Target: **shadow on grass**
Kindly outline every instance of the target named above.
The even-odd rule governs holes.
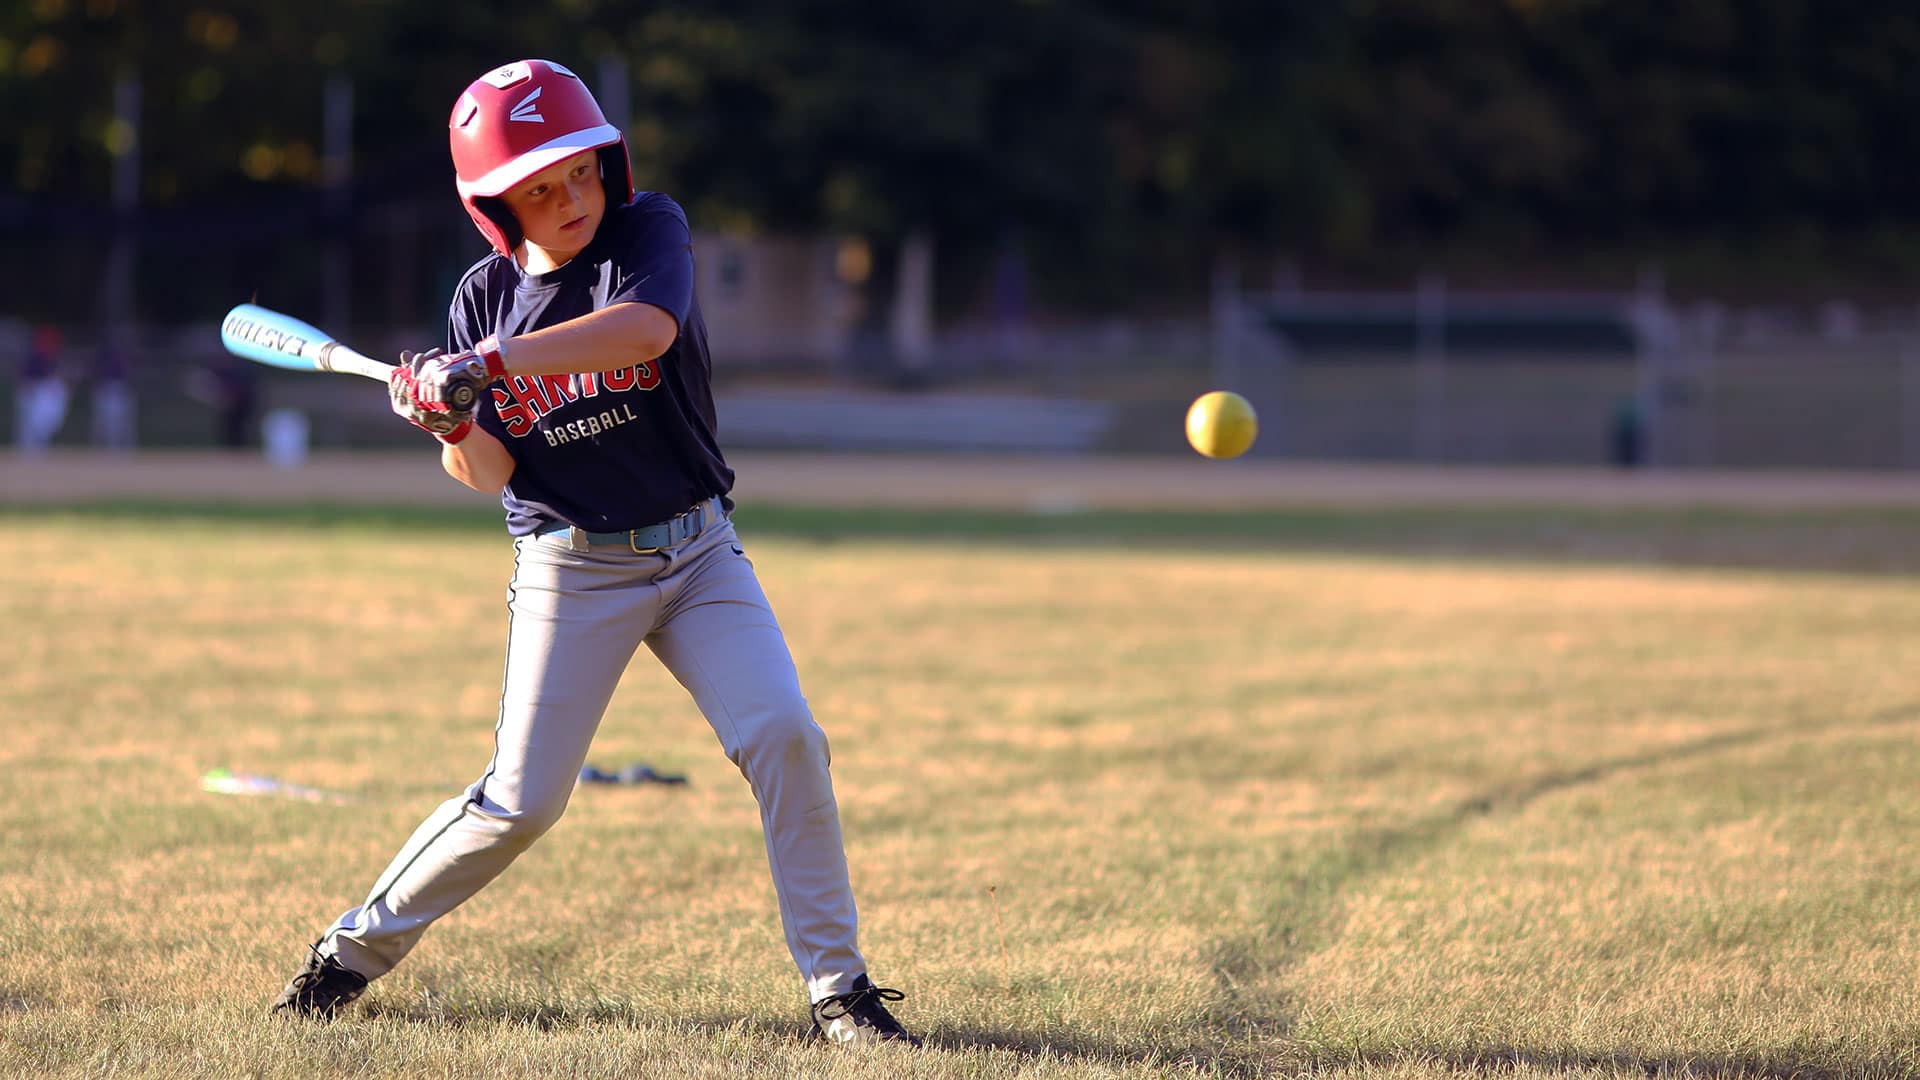
[[[749,505],[734,514],[742,534],[828,545],[845,542],[904,542],[1043,548],[1254,551],[1319,555],[1900,574],[1920,571],[1920,511],[1901,509],[1742,510],[1685,508],[1598,509],[1459,506],[1423,508],[1306,508],[1239,512],[1091,510],[1064,513],[876,508],[833,510]],[[239,525],[320,532],[391,531],[412,537],[457,535],[504,538],[500,512],[477,508],[136,502],[58,507],[0,506],[0,522],[54,518],[158,526]]]
[[[1251,1049],[1209,1044],[1180,1047],[1176,1043],[1144,1051],[1073,1034],[1046,1035],[1003,1029],[946,1029],[928,1034],[927,1045],[940,1050],[965,1051],[972,1050],[1008,1053],[1024,1059],[1078,1062],[1118,1067],[1139,1065],[1190,1070],[1203,1075],[1247,1078],[1274,1075],[1276,1061]]]
[[[601,998],[589,1004],[527,1002],[507,1003],[491,1002],[479,1007],[453,1005],[431,993],[397,1000],[369,995],[360,1012],[369,1019],[393,1018],[408,1023],[456,1029],[506,1024],[544,1031],[566,1030],[595,1026],[663,1026],[679,1031],[709,1035],[726,1031],[740,1031],[771,1040],[806,1041],[813,1035],[807,1022],[771,1020],[757,1017],[681,1016],[665,1013],[655,1005]]]
[[[359,1010],[366,1019],[392,1018],[408,1023],[457,1029],[505,1024],[547,1031],[576,1029],[595,1025],[664,1027],[677,1032],[708,1038],[725,1033],[742,1033],[772,1042],[818,1045],[825,1050],[808,1022],[711,1015],[670,1015],[651,1005],[602,1000],[586,1006],[537,1003],[489,1004],[480,1008],[447,1007],[429,997],[398,1001],[369,997]],[[970,1050],[1009,1053],[1022,1058],[1079,1061],[1119,1066],[1137,1064],[1191,1068],[1209,1075],[1248,1077],[1270,1075],[1273,1062],[1253,1053],[1215,1046],[1197,1046],[1182,1050],[1160,1048],[1147,1052],[1077,1035],[1045,1035],[996,1029],[940,1029],[921,1033],[930,1049],[965,1052]]]
[[[1358,1055],[1352,1063],[1376,1067],[1428,1066],[1471,1075],[1498,1075],[1526,1069],[1542,1072],[1638,1074],[1650,1077],[1697,1078],[1701,1080],[1869,1080],[1912,1076],[1910,1064],[1895,1058],[1862,1061],[1839,1067],[1787,1063],[1747,1057],[1686,1057],[1666,1058],[1625,1055],[1565,1055],[1518,1048],[1492,1048],[1478,1053],[1441,1055],[1418,1052]]]
[[[1178,1039],[1146,1051],[1075,1034],[1040,1034],[1007,1029],[951,1028],[925,1032],[926,1047],[938,1051],[1003,1053],[1034,1062],[1081,1063],[1117,1068],[1134,1066],[1242,1080],[1279,1075],[1315,1074],[1350,1066],[1382,1068],[1425,1067],[1472,1075],[1500,1075],[1525,1068],[1541,1072],[1594,1072],[1719,1080],[1739,1077],[1760,1080],[1846,1080],[1911,1076],[1907,1062],[1894,1058],[1853,1062],[1840,1068],[1745,1057],[1642,1057],[1631,1055],[1573,1055],[1515,1047],[1496,1047],[1470,1053],[1443,1054],[1413,1049],[1345,1054],[1305,1053],[1278,1043],[1270,1049],[1213,1042],[1178,1045]],[[407,1023],[458,1029],[506,1024],[549,1032],[596,1026],[661,1026],[699,1038],[736,1032],[771,1042],[820,1045],[809,1024],[752,1017],[695,1016],[663,1017],[659,1010],[605,1000],[583,1008],[531,1003],[462,1010],[436,1007],[431,1000],[398,1006],[371,1000],[361,1008],[368,1019],[394,1018]]]
[[[1826,718],[1811,718],[1778,725],[1714,734],[1666,748],[1606,758],[1584,766],[1551,771],[1461,799],[1439,812],[1405,825],[1364,830],[1315,855],[1277,870],[1274,902],[1252,931],[1215,942],[1209,958],[1217,983],[1216,1021],[1235,1038],[1285,1039],[1293,1033],[1295,1010],[1284,997],[1256,996],[1247,987],[1282,974],[1340,938],[1349,917],[1348,898],[1367,882],[1437,849],[1476,822],[1500,813],[1518,813],[1544,797],[1640,771],[1661,768],[1739,748],[1835,731]],[[1894,1062],[1864,1062],[1837,1070],[1822,1066],[1744,1058],[1719,1058],[1709,1054],[1673,1060],[1626,1057],[1579,1057],[1521,1048],[1490,1049],[1462,1056],[1438,1055],[1414,1048],[1377,1055],[1356,1048],[1352,1054],[1317,1062],[1392,1064],[1428,1062],[1478,1071],[1509,1070],[1521,1065],[1559,1070],[1614,1068],[1654,1075],[1796,1077],[1858,1076],[1866,1068],[1874,1075],[1912,1075]],[[1846,726],[1846,731],[1867,732],[1909,724],[1920,717],[1920,704],[1885,711]]]

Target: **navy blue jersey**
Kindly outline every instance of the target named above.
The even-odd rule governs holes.
[[[463,352],[491,333],[506,338],[545,328],[624,301],[650,303],[673,315],[681,329],[673,345],[659,359],[600,373],[509,378],[493,385],[474,413],[478,424],[508,447],[516,465],[502,496],[509,532],[521,536],[549,523],[569,523],[590,531],[620,531],[657,523],[732,488],[733,475],[717,446],[706,331],[694,291],[694,267],[689,229],[683,209],[666,194],[642,193],[625,206],[610,206],[591,243],[565,265],[543,275],[527,274],[513,260],[492,253],[468,270],[455,293],[449,312],[448,351]]]

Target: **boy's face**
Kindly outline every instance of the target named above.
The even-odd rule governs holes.
[[[527,242],[545,250],[557,264],[580,252],[592,239],[605,213],[605,189],[599,171],[597,150],[588,149],[556,163],[501,194],[520,225]]]

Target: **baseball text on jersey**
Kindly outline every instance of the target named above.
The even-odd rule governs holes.
[[[603,393],[612,394],[655,389],[662,379],[656,362],[648,361],[634,366],[605,372],[571,375],[513,376],[491,389],[493,403],[506,434],[515,438],[523,438],[542,426],[541,421],[556,411],[579,400],[599,398]],[[547,435],[548,445],[559,445],[554,436],[550,429]],[[625,416],[632,416],[631,406],[625,406]]]
[[[549,445],[554,446],[584,438],[596,437],[605,431],[638,418],[630,405],[622,405],[618,410],[605,410],[598,414],[563,424],[542,429]]]

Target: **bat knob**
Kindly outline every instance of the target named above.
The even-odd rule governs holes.
[[[472,383],[463,381],[448,386],[448,403],[454,411],[465,412],[472,409],[478,398],[478,391]]]

